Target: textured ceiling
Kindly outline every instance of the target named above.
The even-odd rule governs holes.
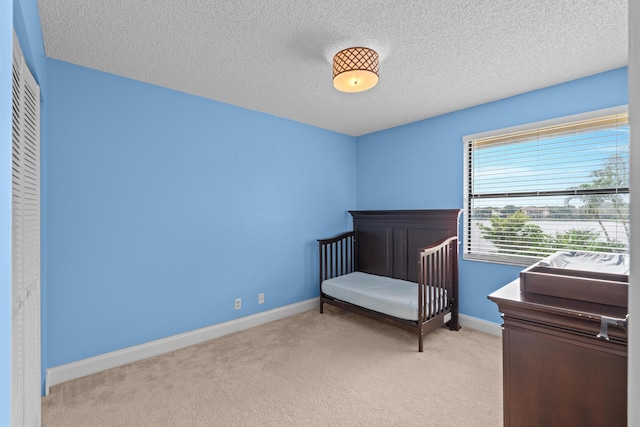
[[[351,135],[362,135],[627,65],[628,54],[628,0],[387,0],[383,1],[297,0],[99,0],[39,0],[45,50],[49,57]],[[332,87],[331,58],[338,50],[355,45],[376,49],[381,56],[378,86],[369,91],[356,94],[341,93]]]

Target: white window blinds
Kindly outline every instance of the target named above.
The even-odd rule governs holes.
[[[558,250],[628,253],[629,245],[629,133],[628,116],[625,111],[604,115],[596,114],[591,117],[544,125],[485,136],[465,138],[465,235],[464,258],[521,265],[528,265]]]

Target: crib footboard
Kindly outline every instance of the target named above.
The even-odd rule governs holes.
[[[420,249],[418,293],[419,327],[419,351],[422,351],[423,345],[422,341],[423,335],[442,325],[443,319],[447,319],[447,324],[451,330],[459,330],[458,311],[458,239],[456,235],[442,240],[432,246]]]
[[[349,231],[328,239],[322,239],[318,240],[319,246],[319,263],[320,269],[319,273],[320,295],[320,311],[322,314],[325,297],[322,291],[322,282],[328,279],[350,273],[355,272],[355,260],[356,256],[355,239],[355,232]]]

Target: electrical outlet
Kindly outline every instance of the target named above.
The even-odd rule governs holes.
[[[259,304],[263,304],[264,302],[264,293],[260,293],[258,296],[258,302]]]
[[[235,301],[235,310],[237,310],[241,309],[241,298],[236,298]]]

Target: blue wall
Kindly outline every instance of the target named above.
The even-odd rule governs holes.
[[[47,59],[48,134],[51,145],[46,161],[48,241],[48,363],[50,367],[317,297],[317,238],[347,230],[347,210],[355,207],[356,138],[65,63]],[[233,299],[242,298],[243,308],[235,312]],[[265,292],[265,305],[257,305],[259,292]]]
[[[11,293],[11,150],[11,99],[12,27],[13,3],[6,1],[0,1],[0,426],[10,425],[10,396],[11,386],[10,381],[11,355],[11,318],[12,314]]]
[[[607,72],[425,120],[363,136],[357,138],[357,209],[398,209],[463,208],[463,136],[482,132],[626,104],[628,100],[626,67]],[[462,261],[460,267],[460,310],[462,314],[498,323],[500,319],[496,306],[486,299],[487,295],[516,278],[522,268],[474,261]]]

